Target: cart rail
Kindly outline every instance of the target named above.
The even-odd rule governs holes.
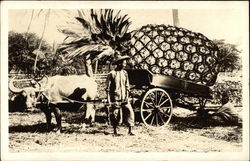
[[[213,98],[210,94],[210,90],[208,86],[206,86],[194,83],[184,80],[178,79],[173,77],[160,74],[154,74],[147,70],[141,69],[127,69],[128,74],[130,83],[132,85],[138,86],[136,87],[139,88],[142,86],[152,86],[177,91],[189,94],[190,96],[208,98]]]
[[[197,84],[183,80],[181,80],[171,77],[158,74],[154,74],[153,77],[151,84],[152,85],[158,87],[166,88],[167,89],[171,89],[183,92],[183,93],[187,93],[191,96],[207,98],[211,98],[209,87],[202,85]]]

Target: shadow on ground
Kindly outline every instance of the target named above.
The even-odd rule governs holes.
[[[106,113],[102,112],[98,113],[95,118],[96,126],[94,125],[93,127],[85,123],[84,117],[84,113],[80,112],[62,112],[63,124],[62,132],[65,133],[75,133],[96,134],[101,133],[106,135],[110,134],[107,129],[112,129],[111,125],[108,124],[107,119]],[[221,127],[228,127],[228,125],[225,125],[214,122],[211,122],[211,120],[200,117],[193,115],[184,117],[180,117],[173,115],[170,121],[170,126],[171,130],[180,131],[185,131],[197,129],[209,129],[209,128],[218,126]],[[31,125],[21,125],[9,126],[9,133],[21,133],[25,132],[36,133],[47,133],[45,120],[45,116],[44,118],[44,122]],[[143,126],[140,114],[140,112],[135,112],[135,122],[140,124],[142,126]],[[236,132],[240,132],[241,128],[242,129],[240,125],[235,128]],[[52,128],[54,128],[57,126],[54,124],[52,124]],[[36,120],[32,120],[33,123]]]
[[[9,129],[9,133],[21,133],[25,132],[36,133],[43,133],[47,132],[46,127],[46,123],[37,123],[39,124],[29,125],[24,125],[10,126]],[[52,128],[56,127],[54,126],[56,125],[52,124]]]
[[[240,128],[242,127],[242,124],[236,124],[234,125],[223,122],[220,122],[212,119],[208,117],[203,117],[195,115],[190,115],[192,116],[180,117],[176,116],[172,116],[171,120],[170,122],[173,127],[173,130],[181,130],[185,131],[188,129],[201,129],[206,128],[219,126],[220,127],[225,127],[236,126]]]
[[[233,125],[217,122],[208,118],[208,119],[201,117],[198,116],[180,117],[173,116],[171,120],[170,125],[171,130],[178,131],[183,131],[187,132],[194,131],[199,131],[200,135],[200,136],[204,136],[209,138],[213,138],[221,140],[223,140],[231,142],[235,142],[239,143],[242,142],[242,124]]]

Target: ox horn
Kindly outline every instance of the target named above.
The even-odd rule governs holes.
[[[17,88],[14,86],[13,82],[16,76],[15,76],[10,80],[9,85],[9,90],[14,93],[19,93],[23,91],[23,89]]]

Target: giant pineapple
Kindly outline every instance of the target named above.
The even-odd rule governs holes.
[[[158,73],[169,76],[193,82],[199,84],[210,86],[214,84],[216,80],[219,70],[219,66],[217,62],[218,56],[218,49],[216,45],[210,40],[206,37],[200,33],[196,33],[186,29],[178,27],[162,25],[147,25],[142,27],[138,30],[131,32],[131,39],[130,54],[131,58],[129,63],[133,69],[147,69],[154,73]]]

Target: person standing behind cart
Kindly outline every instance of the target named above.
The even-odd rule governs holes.
[[[119,135],[117,132],[117,127],[122,124],[122,122],[126,124],[128,127],[128,134],[130,135],[134,135],[136,134],[132,133],[132,128],[134,125],[134,112],[130,103],[128,99],[129,97],[129,90],[130,86],[129,83],[128,74],[124,69],[124,67],[126,67],[127,62],[125,61],[129,59],[129,56],[117,56],[113,63],[115,65],[117,65],[115,69],[110,72],[107,77],[107,98],[109,106],[110,116],[110,120],[114,130],[114,135]]]

